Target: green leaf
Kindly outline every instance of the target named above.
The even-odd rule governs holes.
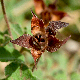
[[[4,33],[0,32],[0,44],[3,43],[3,34]]]
[[[21,56],[20,52],[12,48],[12,50],[8,48],[9,49],[3,48],[5,47],[0,47],[0,61],[4,62],[17,60],[17,58]],[[10,50],[11,50],[11,51],[10,52]]]
[[[4,46],[9,43],[9,42],[11,39],[11,38],[7,36],[3,37],[5,38],[3,43],[3,47]]]
[[[2,61],[6,62],[7,61],[11,61],[15,59],[16,58],[12,56],[9,51],[7,51],[4,47],[0,47],[0,61],[4,62]]]
[[[4,33],[0,32],[0,39],[3,39],[3,34]]]
[[[8,34],[8,31],[7,30],[3,32],[0,32],[0,44],[3,44],[0,46],[4,46],[9,43],[10,39],[11,39]]]
[[[22,55],[19,57],[17,58],[23,61],[25,61],[25,59],[23,55]]]
[[[9,76],[7,79],[8,80],[13,80],[11,79],[16,80],[25,80],[23,79],[27,80],[28,79],[33,80],[37,80],[36,77],[34,77],[31,73],[31,72],[27,66],[21,63],[16,62],[12,62],[12,63],[8,65],[5,69],[5,74]]]
[[[11,24],[11,31],[14,39],[15,39],[21,36],[22,34],[23,36],[23,32],[19,24]]]
[[[3,47],[11,53],[13,52],[14,48],[12,43],[9,43],[5,46]]]
[[[5,69],[5,75],[9,76],[14,72],[16,72],[14,71],[18,68],[18,64],[17,64],[14,62],[12,62],[12,63],[8,65]]]
[[[14,49],[12,53],[12,55],[16,58],[20,57],[21,56],[20,52]]]

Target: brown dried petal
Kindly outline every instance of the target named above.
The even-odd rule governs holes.
[[[12,42],[14,44],[16,44],[23,47],[31,48],[32,46],[30,44],[30,40],[31,36],[29,34],[25,34],[16,39],[14,40],[9,41]]]
[[[39,15],[45,8],[46,6],[43,1],[44,0],[34,0],[35,11],[37,15],[38,14]]]
[[[31,53],[33,57],[35,64],[35,68],[36,66],[37,59],[39,59],[42,54],[43,53],[39,50],[35,50],[33,47],[31,50]]]
[[[53,29],[59,29],[63,27],[67,27],[69,24],[69,23],[58,21],[51,21],[49,24],[50,27],[53,27]]]
[[[51,19],[51,13],[47,10],[45,10],[40,14],[42,19],[43,19],[44,23],[44,25],[47,25],[45,26],[46,28],[48,24]]]
[[[49,4],[48,8],[52,10],[57,10],[57,8],[56,4],[58,0],[56,0],[51,4]]]
[[[70,24],[69,23],[58,21],[51,21],[46,29],[46,32],[49,32],[50,35],[56,35],[56,31],[61,28],[66,27]]]
[[[51,21],[57,21],[62,19],[64,17],[69,15],[65,12],[61,11],[53,10],[52,13],[52,17]]]
[[[67,42],[67,40],[72,36],[70,36],[65,39],[61,41],[55,37],[53,36],[49,36],[48,41],[48,45],[46,50],[52,52],[54,52],[58,50],[61,46]]]
[[[31,9],[31,11],[33,16],[31,22],[31,31],[34,36],[35,34],[40,32],[44,32],[44,25],[43,20],[38,18],[33,12]]]

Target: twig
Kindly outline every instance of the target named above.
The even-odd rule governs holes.
[[[12,39],[13,39],[10,28],[9,23],[7,18],[6,13],[4,2],[4,0],[1,0],[2,9],[4,17],[6,23],[8,28],[8,32],[11,38]],[[15,45],[13,43],[14,48],[16,49]]]

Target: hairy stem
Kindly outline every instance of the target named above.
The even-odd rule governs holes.
[[[8,28],[8,32],[11,38],[12,39],[13,39],[10,28],[9,22],[7,18],[5,7],[4,2],[4,0],[1,0],[2,9],[4,17],[6,23]],[[15,45],[13,43],[14,48],[16,49]]]

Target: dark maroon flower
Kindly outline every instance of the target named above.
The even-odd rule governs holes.
[[[47,27],[47,28],[44,27],[44,23],[43,20],[39,19],[32,11],[31,9],[31,11],[33,16],[31,22],[31,33],[34,35],[32,36],[28,34],[24,34],[18,38],[14,40],[9,41],[12,42],[14,44],[16,44],[23,47],[31,48],[31,53],[35,62],[35,66],[36,66],[36,62],[38,58],[39,59],[43,52],[46,50],[50,52],[54,52],[58,50],[63,44],[65,44],[70,37],[70,36],[65,39],[61,41],[55,37],[56,33],[58,30],[59,29],[65,27],[69,25],[69,23],[58,21],[51,21]]]

